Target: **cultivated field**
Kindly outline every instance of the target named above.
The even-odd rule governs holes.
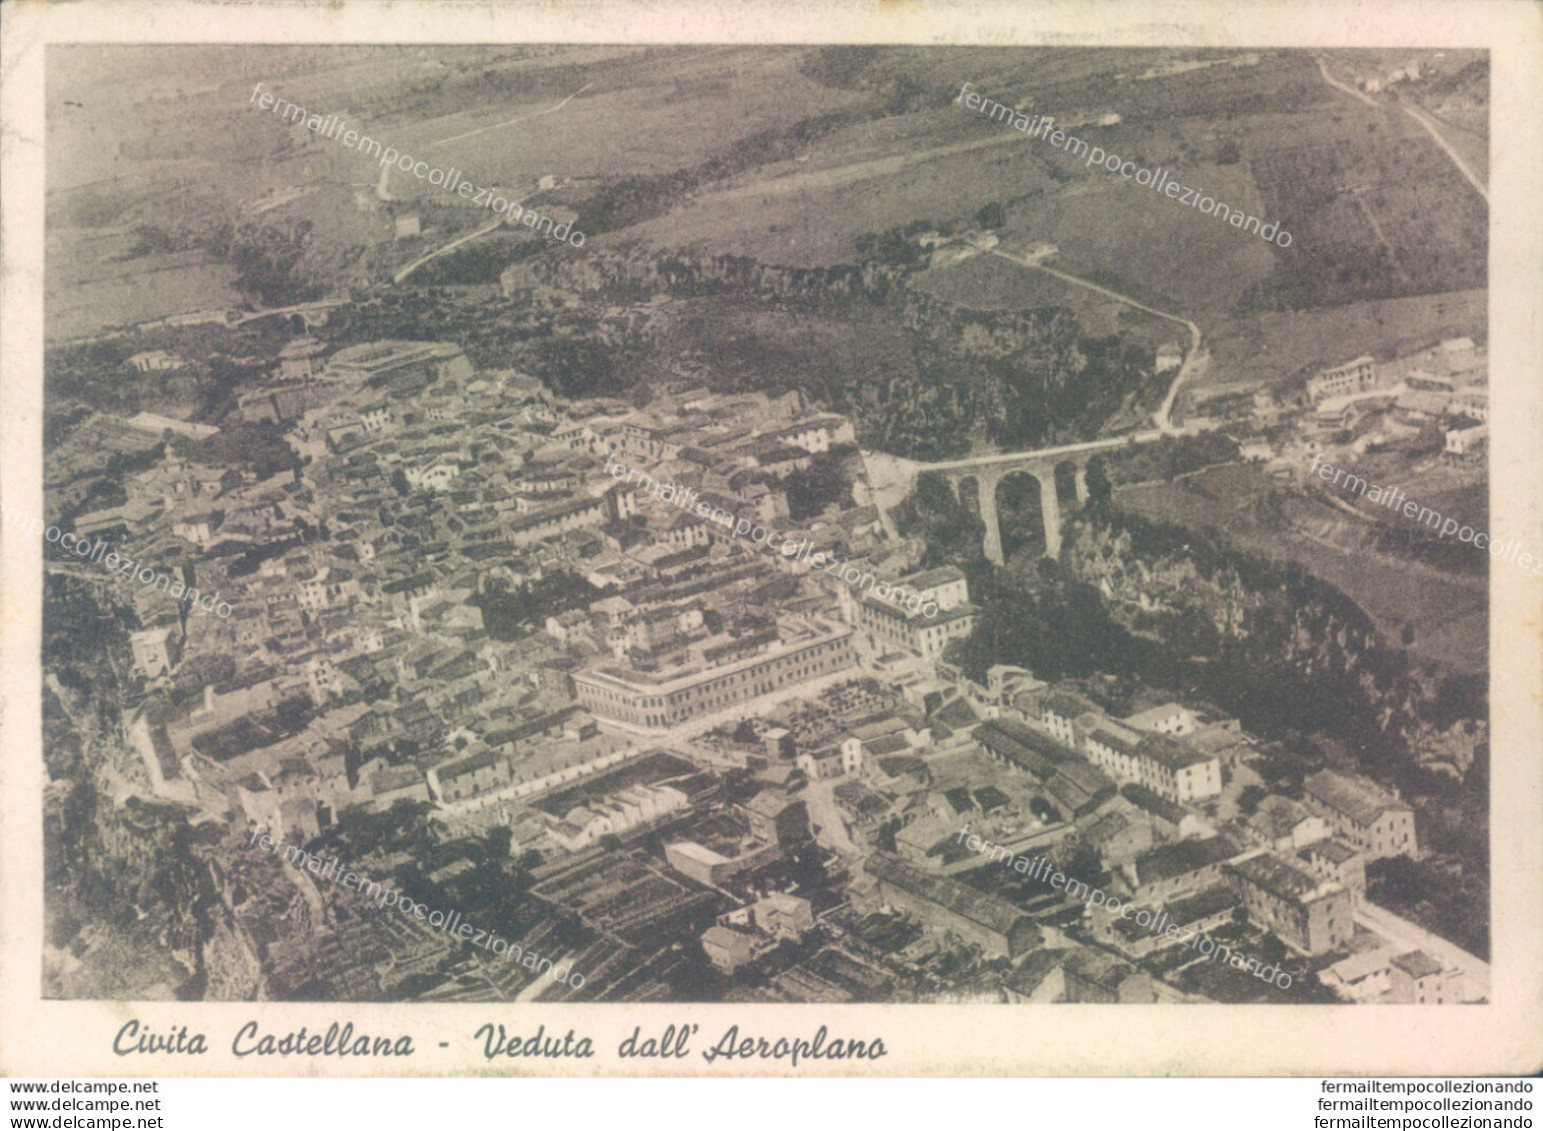
[[[1122,334],[1129,340],[1153,348],[1172,340],[1186,346],[1183,328],[1082,287],[1069,284],[1053,276],[989,255],[978,255],[957,264],[928,270],[911,282],[914,288],[969,309],[988,311],[1004,310],[1019,311],[1051,306],[1071,309],[1088,336]]]
[[[1221,322],[1207,335],[1212,359],[1207,385],[1259,384],[1300,392],[1302,372],[1336,365],[1367,352],[1381,359],[1412,353],[1443,338],[1467,335],[1480,342],[1487,340],[1487,291],[1480,289],[1407,298],[1354,303],[1330,309],[1284,313],[1260,313]]]
[[[390,243],[392,214],[414,199],[475,213],[475,206],[398,172],[386,184],[395,206],[377,199],[378,165],[250,103],[255,83],[319,114],[333,113],[405,153],[461,170],[477,184],[525,193],[550,174],[560,186],[545,199],[573,206],[614,180],[694,170],[746,139],[828,119],[799,145],[665,202],[666,213],[594,240],[598,247],[626,238],[804,266],[855,260],[855,237],[918,221],[967,223],[988,202],[1004,206],[1007,244],[1056,243],[1059,267],[1218,329],[1225,316],[1278,307],[1308,308],[1483,285],[1483,204],[1432,140],[1397,107],[1370,107],[1330,87],[1305,52],[937,48],[761,49],[690,47],[161,50],[130,57],[106,48],[59,52],[55,88],[81,96],[50,106],[51,210],[82,188],[112,199],[108,224],[123,226],[241,214],[277,194],[313,191],[262,214],[264,223],[312,222],[315,255],[362,259],[369,247]],[[1292,232],[1295,242],[1284,250],[952,103],[964,81],[995,98],[1056,119],[1077,136],[1147,167],[1167,167],[1182,182]],[[105,263],[84,239],[66,241],[86,274]],[[1446,109],[1471,103],[1480,82],[1447,93]],[[169,293],[146,314],[179,313],[180,301]],[[369,257],[377,270],[400,256]]]

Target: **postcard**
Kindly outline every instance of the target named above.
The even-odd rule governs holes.
[[[3,751],[0,762],[0,1071],[29,1076],[461,1075],[1191,1075],[1532,1073],[1543,1063],[1540,462],[1539,29],[1532,8],[1501,3],[1334,5],[709,4],[678,1],[551,6],[134,4],[5,5],[3,123]]]

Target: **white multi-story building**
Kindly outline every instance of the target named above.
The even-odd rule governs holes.
[[[1483,423],[1467,428],[1446,431],[1443,459],[1449,462],[1466,462],[1477,457],[1487,447],[1488,425]]]
[[[855,663],[851,629],[818,621],[792,639],[774,639],[749,654],[722,664],[696,660],[664,671],[644,673],[610,666],[596,667],[573,676],[579,702],[601,718],[643,727],[668,727],[770,693],[831,674]]]
[[[1177,736],[1188,735],[1198,729],[1198,722],[1193,712],[1177,703],[1168,703],[1139,712],[1123,719],[1125,726],[1139,731]]]
[[[1306,383],[1309,400],[1315,404],[1326,398],[1360,392],[1372,386],[1375,380],[1375,359],[1369,355],[1362,355],[1354,360],[1321,372]]]
[[[1365,779],[1323,770],[1304,780],[1304,801],[1309,807],[1327,818],[1337,836],[1358,848],[1371,860],[1402,855],[1418,860],[1419,854],[1413,810],[1410,806],[1387,794]]]
[[[1220,794],[1222,787],[1219,760],[1213,755],[1196,750],[1164,733],[1140,733],[1111,720],[1090,713],[1079,717],[1075,722],[1083,737],[1082,750],[1089,761],[1120,782],[1136,782],[1169,800],[1182,803],[1201,800]]]
[[[1201,800],[1221,794],[1222,786],[1219,760],[1164,735],[1150,734],[1142,739],[1137,752],[1138,781],[1162,796],[1181,803]]]
[[[885,598],[866,591],[858,593],[845,585],[838,595],[845,618],[865,634],[867,645],[876,650],[899,648],[930,662],[940,659],[949,642],[969,635],[974,626],[978,610],[968,603],[968,584],[963,572],[953,567],[943,567],[902,579]]]
[[[1077,718],[1077,725],[1083,734],[1082,751],[1089,761],[1119,782],[1141,781],[1138,765],[1138,753],[1143,735],[1116,722],[1090,712]]]

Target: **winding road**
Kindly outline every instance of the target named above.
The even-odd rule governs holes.
[[[1460,173],[1488,204],[1489,200],[1487,188],[1446,140],[1437,127],[1429,113],[1401,100],[1397,105],[1428,134],[1451,160]],[[1376,108],[1387,105],[1353,87],[1334,78],[1329,72],[1326,60],[1320,56],[1315,57],[1324,81],[1333,88],[1351,96],[1369,106]]]
[[[504,222],[503,217],[498,217],[482,227],[463,235],[436,249],[426,253],[397,271],[393,276],[393,283],[399,285],[421,266],[432,260],[448,253],[467,243],[500,227]],[[528,196],[514,204],[522,204]]]
[[[425,264],[495,230],[503,224],[504,219],[500,217],[481,227],[421,256],[397,271],[393,276],[393,284],[399,285]],[[591,81],[555,105],[542,110],[483,127],[431,143],[429,148],[434,148],[533,118],[557,112],[595,83]],[[390,166],[384,166],[377,190],[378,197],[383,200],[390,200],[388,185]],[[515,207],[521,205],[534,193],[514,202]]]
[[[1423,128],[1449,157],[1462,175],[1488,204],[1489,200],[1487,190],[1475,174],[1457,153],[1438,130],[1433,119],[1427,112],[1406,103],[1401,103],[1401,108]]]
[[[1160,433],[1177,434],[1184,430],[1172,424],[1171,415],[1180,387],[1188,380],[1203,373],[1208,367],[1209,357],[1202,351],[1202,335],[1198,325],[1187,319],[1152,308],[1131,298],[1070,274],[1049,267],[1033,259],[1017,256],[1001,250],[973,245],[981,250],[1019,265],[1044,272],[1068,283],[1088,289],[1151,315],[1183,325],[1190,333],[1190,346],[1183,363],[1153,419]]]

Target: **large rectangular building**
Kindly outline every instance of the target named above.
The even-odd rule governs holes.
[[[1371,781],[1323,769],[1304,780],[1304,801],[1308,807],[1326,818],[1337,836],[1358,848],[1371,860],[1401,855],[1415,859],[1419,857],[1413,809],[1405,803],[1384,793]]]
[[[326,377],[331,380],[355,382],[372,387],[389,387],[393,392],[408,395],[440,380],[456,380],[470,377],[473,371],[461,348],[453,343],[384,340],[350,347],[339,352],[331,358],[326,367]]]
[[[1162,796],[1181,803],[1200,800],[1218,795],[1222,789],[1219,759],[1194,749],[1187,744],[1162,734],[1149,734],[1142,739],[1137,752],[1138,780]]]
[[[813,630],[795,639],[782,639],[750,655],[717,666],[704,664],[647,673],[607,666],[575,674],[574,681],[580,703],[601,718],[646,727],[670,727],[763,695],[844,669],[855,662],[851,629],[818,622]]]
[[[1375,361],[1370,355],[1364,355],[1339,366],[1324,370],[1307,382],[1307,391],[1310,402],[1316,404],[1326,398],[1357,393],[1372,387],[1375,382]]]
[[[979,610],[968,602],[967,582],[964,573],[955,567],[942,567],[900,579],[889,597],[879,597],[864,588],[860,595],[844,589],[841,594],[843,606],[852,609],[847,618],[864,633],[870,646],[877,649],[902,648],[927,661],[939,660],[949,641],[970,635]]]
[[[1355,932],[1351,894],[1339,883],[1317,878],[1270,854],[1260,854],[1226,865],[1225,870],[1229,886],[1238,894],[1252,924],[1263,927],[1292,948],[1310,955],[1320,955],[1349,941]]]
[[[978,891],[956,880],[928,873],[893,855],[877,851],[864,863],[864,871],[877,881],[881,897],[889,904],[907,912],[935,930],[950,932],[980,947],[987,955],[1015,960],[1038,947],[1043,937],[1030,915],[1007,902]]]

